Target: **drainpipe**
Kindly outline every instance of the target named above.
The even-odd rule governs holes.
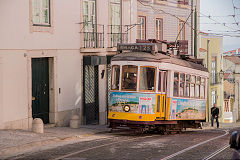
[[[193,36],[193,0],[191,2],[191,57],[193,53],[193,39],[194,41]]]
[[[237,101],[237,106],[238,104],[237,109],[237,114],[236,121],[239,120],[239,81],[238,80],[234,82],[237,83],[238,92]],[[236,100],[236,95],[235,98]],[[235,86],[236,88],[236,85]]]
[[[207,114],[208,112],[207,118],[207,122],[211,121],[210,120],[210,86],[211,80],[210,76],[211,78],[211,74],[209,77],[208,83],[208,87],[207,91],[208,89],[207,93],[208,97],[207,98]],[[209,63],[209,46],[210,40],[207,39],[207,64],[206,62],[208,70],[208,72],[210,68]]]
[[[197,12],[196,7],[195,5],[194,19],[194,56],[196,60],[197,57]]]

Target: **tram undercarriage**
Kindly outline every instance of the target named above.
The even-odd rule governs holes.
[[[112,128],[112,132],[115,128],[116,129],[123,127],[128,127],[128,128],[137,132],[143,133],[150,132],[157,132],[161,134],[182,133],[181,132],[187,128],[201,129],[201,122],[203,121],[191,120],[172,121],[152,121],[148,122],[144,121],[142,122],[136,121],[121,120],[117,120],[109,119],[110,124],[108,128]]]

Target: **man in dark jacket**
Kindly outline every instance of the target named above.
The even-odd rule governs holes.
[[[216,107],[216,103],[214,103],[214,105],[211,109],[211,125],[213,128],[214,119],[216,119],[217,127],[218,129],[219,127],[219,123],[218,119],[219,113],[219,108]]]

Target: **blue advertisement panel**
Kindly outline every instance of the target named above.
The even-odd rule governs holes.
[[[148,114],[155,114],[155,94],[136,93],[118,92],[111,92],[110,94],[110,98],[109,111],[112,112],[125,112],[122,108],[126,105],[130,106],[130,110],[128,113]]]
[[[169,116],[169,119],[176,120],[201,119],[205,119],[206,101],[206,100],[187,99],[182,99],[172,98],[171,101]]]

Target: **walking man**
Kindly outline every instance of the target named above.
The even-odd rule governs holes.
[[[219,113],[219,108],[216,107],[216,103],[214,103],[214,105],[211,109],[211,125],[213,128],[214,119],[216,119],[217,127],[218,129],[219,127],[219,123],[218,119]]]

